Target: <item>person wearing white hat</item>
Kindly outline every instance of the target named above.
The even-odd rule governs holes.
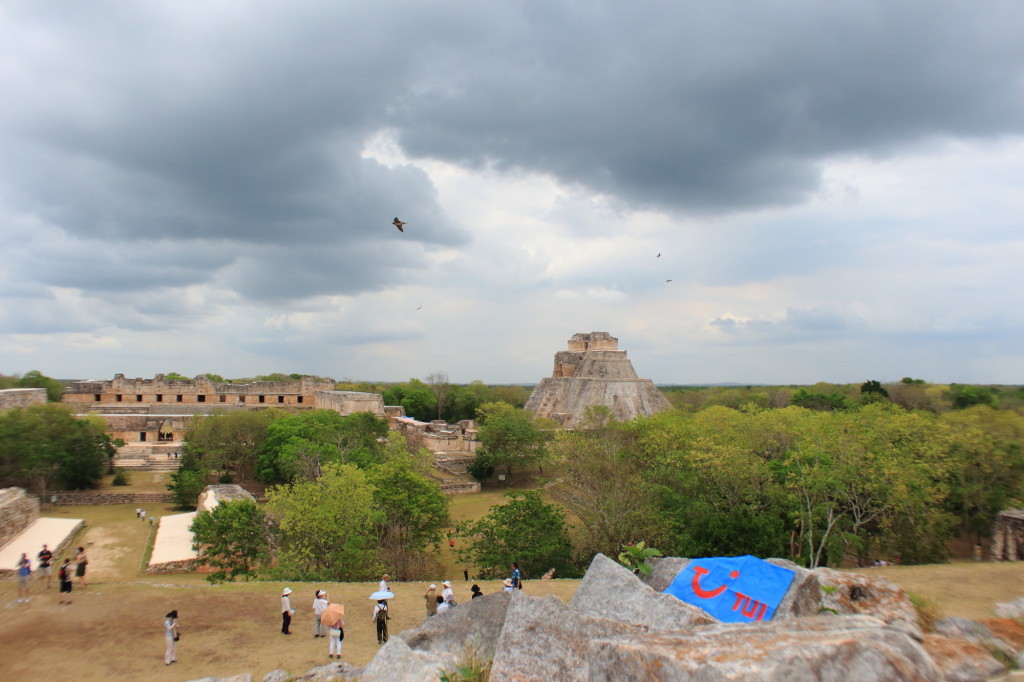
[[[514,588],[513,587],[513,583],[512,579],[508,578],[503,581],[503,585],[502,592],[512,592]]]
[[[291,588],[287,587],[283,590],[281,601],[282,607],[282,634],[286,635],[290,635],[290,626],[291,618],[294,613],[294,609],[291,608],[289,596],[292,592]]]
[[[426,614],[428,618],[436,614],[437,607],[436,590],[436,584],[431,584],[424,595],[426,610]]]
[[[313,607],[315,619],[314,638],[324,637],[327,636],[322,626],[321,619],[323,611],[329,604],[326,591],[321,590],[317,590],[315,599],[313,603]]]
[[[456,606],[456,602],[450,581],[445,580],[442,584],[444,588],[441,595],[446,603],[451,607]]]

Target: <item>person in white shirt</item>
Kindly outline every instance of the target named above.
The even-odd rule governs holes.
[[[390,574],[384,574],[379,584],[379,591],[390,591],[388,583],[390,579]]]
[[[452,609],[449,604],[440,596],[437,596],[437,603],[436,614],[440,615]]]
[[[329,604],[326,591],[317,590],[313,604],[313,608],[315,617],[314,638],[327,636],[322,629],[321,617],[324,610]]]
[[[502,592],[512,592],[514,588],[513,587],[513,583],[512,579],[504,579],[503,584]]]
[[[178,615],[176,610],[173,610],[166,615],[164,624],[166,645],[165,656],[165,665],[169,665],[176,662],[176,643],[178,635],[178,628],[177,619]]]
[[[447,580],[442,583],[444,588],[441,595],[445,603],[447,603],[449,607],[454,607],[456,604],[453,591],[451,587],[451,583]]]
[[[291,588],[285,587],[281,598],[282,618],[282,634],[290,635],[290,626],[291,618],[294,613],[294,609],[291,608],[289,596],[292,592]]]

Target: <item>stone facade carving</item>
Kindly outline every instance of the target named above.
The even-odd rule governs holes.
[[[16,408],[23,408],[38,404],[45,404],[47,399],[45,388],[17,388],[0,390],[0,411]]]
[[[624,350],[618,350],[618,339],[605,332],[575,333],[568,342],[568,350],[556,352],[552,376],[541,380],[524,407],[538,416],[553,418],[566,427],[575,428],[581,423],[586,407],[600,405],[608,407],[616,419],[624,421],[640,416],[648,416],[672,406],[651,380],[638,378]]]
[[[1008,509],[1003,511],[997,516],[993,526],[992,541],[990,553],[993,561],[1016,561],[1024,557],[1024,509]]]

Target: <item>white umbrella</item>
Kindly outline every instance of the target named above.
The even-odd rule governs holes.
[[[394,593],[386,590],[381,591],[377,591],[370,595],[369,599],[374,600],[380,600],[391,599],[395,597]]]

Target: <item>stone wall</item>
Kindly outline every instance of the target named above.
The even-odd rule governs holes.
[[[173,501],[172,493],[104,493],[84,491],[56,493],[49,498],[48,502],[60,506],[90,506],[124,504],[145,504],[164,503]]]
[[[245,384],[212,382],[206,375],[200,375],[192,380],[167,380],[163,374],[158,374],[152,379],[126,379],[123,374],[116,374],[113,380],[87,381],[74,382],[63,390],[62,402],[71,403],[155,405],[170,404],[199,404],[308,407],[315,407],[315,392],[334,390],[334,379],[307,377],[297,381],[275,382],[262,381]]]
[[[990,552],[991,559],[997,561],[1016,561],[1024,557],[1024,509],[1006,509],[998,515],[993,526],[992,540]]]
[[[21,408],[33,405],[46,403],[46,388],[17,388],[0,390],[0,411],[16,408]]]
[[[405,416],[389,420],[393,429],[404,435],[411,449],[416,450],[422,447],[435,454],[454,453],[474,454],[479,446],[476,436],[477,432],[475,420],[463,420],[455,424],[448,424],[441,420],[422,422]]]
[[[381,417],[385,416],[385,412],[382,395],[372,393],[349,391],[318,391],[315,395],[316,408],[321,409],[330,409],[345,415],[361,412],[368,412]]]
[[[38,519],[40,514],[40,504],[38,498],[26,494],[25,490],[20,488],[0,489],[0,548],[6,545]]]

